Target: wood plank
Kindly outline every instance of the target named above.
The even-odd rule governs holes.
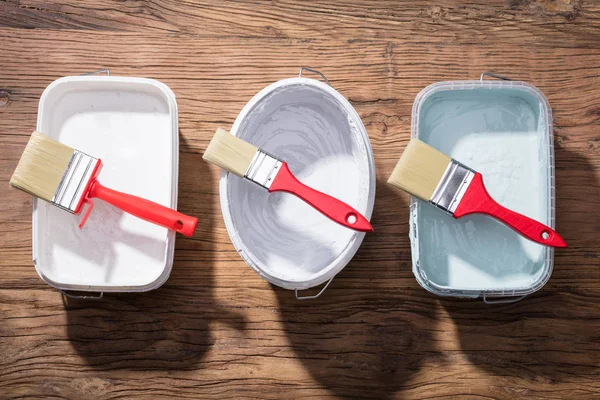
[[[522,0],[506,1],[502,0],[465,2],[457,0],[443,0],[435,3],[386,0],[375,2],[346,2],[342,0],[299,1],[287,0],[254,2],[250,4],[244,1],[228,1],[215,6],[209,1],[154,0],[141,2],[126,1],[117,3],[106,0],[94,0],[76,4],[64,4],[58,1],[38,0],[25,0],[17,2],[7,1],[0,3],[0,27],[128,31],[163,33],[171,36],[188,35],[218,38],[227,37],[280,38],[310,40],[314,39],[333,38],[345,41],[379,40],[426,44],[473,44],[501,45],[505,43],[525,43],[538,47],[585,47],[598,49],[600,41],[600,3],[575,0]]]
[[[388,398],[402,391],[402,398],[424,399],[439,396],[485,396],[496,398],[590,398],[598,389],[597,333],[600,328],[598,314],[599,290],[583,293],[546,293],[517,304],[496,307],[495,318],[483,318],[491,309],[479,302],[441,301],[418,289],[383,295],[375,284],[355,297],[349,290],[332,288],[326,298],[310,303],[296,303],[285,290],[276,290],[269,306],[241,306],[215,286],[213,294],[200,290],[185,290],[185,285],[169,284],[150,294],[114,295],[100,302],[72,302],[63,306],[59,293],[49,290],[0,290],[2,351],[0,387],[9,387],[17,393],[48,396],[110,398],[139,395],[153,396],[254,397],[266,398],[343,396],[357,398]],[[188,276],[190,271],[173,271]]]
[[[393,398],[594,399],[600,394],[600,273],[599,264],[600,220],[596,212],[600,204],[600,51],[600,4],[596,2],[558,1],[463,2],[443,0],[435,4],[399,1],[365,2],[230,2],[220,3],[163,0],[113,3],[101,0],[70,4],[27,0],[0,3],[0,182],[5,186],[35,125],[39,95],[53,79],[108,67],[116,75],[152,77],[167,83],[178,97],[181,148],[179,186],[181,211],[205,217],[194,238],[178,237],[173,271],[168,283],[154,292],[132,295],[108,294],[103,301],[67,301],[40,280],[31,263],[31,199],[17,190],[0,190],[0,398],[312,398]],[[491,307],[480,302],[440,299],[421,289],[412,274],[408,226],[408,197],[384,183],[409,139],[412,103],[420,89],[441,80],[474,79],[489,70],[529,82],[544,92],[553,108],[556,147],[557,227],[571,246],[556,253],[553,277],[540,292],[518,303]],[[245,265],[231,244],[220,214],[216,170],[200,159],[216,126],[229,127],[245,103],[268,83],[296,75],[301,65],[320,69],[357,110],[367,128],[376,159],[377,188],[373,235],[368,235],[356,256],[318,300],[298,303],[289,292],[266,283]]]

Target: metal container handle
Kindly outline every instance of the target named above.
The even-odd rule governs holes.
[[[299,296],[298,293],[298,289],[295,289],[295,296],[297,300],[304,300],[315,299],[321,296],[333,280],[334,278],[333,276],[323,287],[316,295],[306,296]]]
[[[61,293],[65,296],[69,298],[77,299],[92,300],[99,300],[103,298],[103,292],[98,292],[98,294],[96,295],[76,295],[68,292],[68,291],[61,289],[59,289],[60,294]]]
[[[489,305],[502,304],[508,304],[515,303],[527,297],[527,295],[525,295],[517,297],[513,297],[506,299],[491,300],[487,298],[487,297],[484,293],[483,297],[483,301],[484,303]]]
[[[107,76],[110,76],[110,70],[108,69],[100,69],[102,70],[97,70],[92,72],[81,74],[81,76],[97,75],[99,74],[106,73]]]
[[[512,79],[502,76],[489,72],[483,72],[480,77],[480,81],[483,81],[485,76],[486,76],[502,80],[511,81],[512,81]]]
[[[324,74],[316,70],[306,67],[302,67],[300,68],[299,77],[302,78],[303,72],[303,71],[307,71],[310,72],[315,73],[321,76],[326,83],[330,86],[332,86],[329,81],[325,76]]]

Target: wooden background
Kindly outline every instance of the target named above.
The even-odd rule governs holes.
[[[600,4],[589,0],[513,0],[466,3],[460,0],[418,1],[320,1],[198,2],[190,0],[79,1],[65,6],[51,1],[0,0],[0,186],[0,394],[0,398],[244,398],[517,399],[600,398],[600,82]],[[194,238],[178,237],[172,276],[165,286],[153,292],[133,295],[109,295],[102,301],[68,301],[38,278],[31,261],[31,198],[8,187],[8,181],[36,121],[37,105],[42,90],[57,77],[110,68],[113,74],[156,78],[168,84],[177,95],[181,141],[179,210],[203,217]],[[554,274],[540,292],[513,305],[489,306],[479,301],[447,300],[430,295],[417,284],[411,272],[406,196],[384,184],[409,138],[411,107],[416,94],[427,85],[440,80],[477,79],[482,71],[492,71],[532,83],[544,92],[553,107],[556,145],[557,228],[572,247],[557,252]],[[377,231],[367,238],[353,261],[341,272],[321,299],[309,302],[296,302],[292,292],[270,286],[241,261],[228,239],[218,204],[217,171],[200,159],[216,126],[230,126],[245,103],[267,84],[296,75],[301,65],[321,70],[358,111],[368,130],[377,163],[377,196],[373,223]]]

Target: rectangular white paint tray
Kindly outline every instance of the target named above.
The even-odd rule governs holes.
[[[178,117],[175,96],[167,86],[155,80],[138,78],[106,76],[75,76],[58,79],[47,87],[41,97],[38,112],[37,130],[65,144],[101,159],[105,163],[98,179],[108,187],[145,198],[176,209],[177,201],[178,154]],[[175,239],[174,232],[134,217],[98,200],[83,230],[77,228],[80,218],[36,198],[33,213],[33,258],[37,272],[46,283],[62,290],[105,292],[132,292],[152,290],[163,284],[168,278],[172,267]]]
[[[415,99],[412,118],[412,135],[483,174],[487,189],[496,200],[509,208],[538,220],[551,227],[555,227],[554,163],[551,109],[544,95],[536,88],[526,83],[506,80],[483,80],[477,81],[453,81],[436,83],[424,89]],[[553,249],[529,241],[507,227],[486,216],[476,215],[455,219],[438,209],[416,199],[411,199],[410,233],[414,274],[421,285],[438,296],[483,297],[486,302],[491,297],[525,296],[541,288],[550,277],[553,265]]]

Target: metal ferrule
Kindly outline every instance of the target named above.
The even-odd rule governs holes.
[[[253,159],[245,174],[245,178],[267,189],[269,189],[283,162],[262,150],[259,149],[255,154]]]
[[[82,201],[85,194],[84,192],[88,182],[93,178],[94,171],[99,159],[93,157],[79,151],[75,150],[56,192],[52,200],[53,204],[71,213],[75,213]]]
[[[453,159],[452,159],[434,192],[429,202],[433,205],[445,211],[451,215],[455,212],[472,180],[475,174],[473,170]]]

